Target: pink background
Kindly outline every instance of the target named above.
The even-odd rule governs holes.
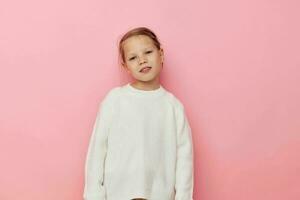
[[[122,33],[136,26],[147,26],[156,32],[162,42],[165,53],[165,62],[162,74],[162,84],[179,98],[185,106],[192,129],[195,149],[195,200],[296,200],[300,199],[300,58],[299,0],[252,0],[159,1],[102,1],[54,0],[48,1],[30,0],[24,1],[2,0],[0,4],[0,90],[1,94],[0,111],[0,200],[82,200],[85,156],[96,113],[98,104],[110,88],[126,83],[129,79],[126,73],[120,70],[117,61],[117,42]]]

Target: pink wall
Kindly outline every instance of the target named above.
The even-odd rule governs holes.
[[[122,33],[135,26],[149,26],[160,36],[166,56],[162,78],[162,84],[181,99],[186,108],[192,128],[195,148],[195,200],[300,200],[300,89],[300,55],[299,0],[259,0],[168,1],[96,1],[58,0],[46,1],[30,0],[24,1],[2,0],[0,4],[0,90],[1,94],[0,111],[0,200],[80,200],[83,192],[83,172],[85,157],[98,103],[111,87],[125,83],[128,79],[125,74],[120,72],[117,61],[117,40]]]

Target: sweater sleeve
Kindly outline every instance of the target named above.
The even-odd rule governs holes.
[[[180,104],[181,105],[178,110],[177,115],[177,154],[176,173],[175,192],[176,190],[175,196],[175,200],[193,200],[193,194],[194,178],[193,173],[194,169],[193,162],[193,152],[192,135],[191,130],[185,111],[184,107]]]
[[[104,164],[106,156],[107,148],[107,143],[108,125],[110,116],[112,112],[111,108],[102,101],[100,104],[97,114],[90,140],[86,158],[85,167],[85,183],[83,197],[84,200],[106,200],[106,192],[105,187],[103,182],[104,172]]]

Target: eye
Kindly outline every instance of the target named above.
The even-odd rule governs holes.
[[[128,60],[132,60],[136,58],[135,57],[132,57]]]
[[[146,53],[148,54],[152,52],[153,51],[147,51]]]

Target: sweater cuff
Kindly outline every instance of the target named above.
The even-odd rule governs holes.
[[[187,191],[176,191],[175,198],[175,200],[193,200],[193,192]]]
[[[99,196],[89,195],[91,196],[87,196],[82,199],[86,200],[106,200],[105,196],[103,195]]]
[[[106,196],[105,189],[103,185],[101,185],[100,188],[100,190],[95,191],[91,192],[93,191],[88,192],[87,189],[84,193],[83,198],[85,200],[106,200]]]

